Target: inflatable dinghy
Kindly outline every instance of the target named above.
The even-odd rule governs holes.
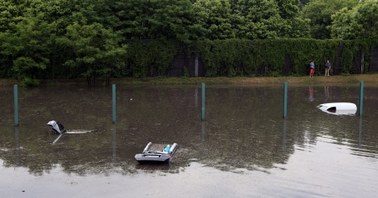
[[[176,143],[171,144],[173,145],[165,144],[154,144],[151,142],[149,142],[144,149],[142,153],[138,154],[135,155],[135,159],[139,162],[141,163],[146,162],[167,162],[171,161],[171,160],[175,154],[178,148],[178,144]]]
[[[353,103],[347,102],[335,102],[333,103],[326,103],[318,105],[317,108],[318,108],[324,112],[335,115],[353,115],[355,114],[357,110],[357,106]]]

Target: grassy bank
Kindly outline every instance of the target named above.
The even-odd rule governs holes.
[[[217,84],[234,85],[257,86],[281,84],[287,81],[291,85],[307,85],[338,84],[358,84],[362,79],[367,86],[378,86],[378,74],[365,74],[363,75],[345,75],[325,77],[323,76],[316,76],[312,79],[307,76],[301,77],[234,77],[230,78],[226,77],[213,77],[209,78],[205,77],[200,77],[196,78],[192,77],[166,77],[144,78],[122,78],[112,79],[110,83],[114,83],[124,85],[194,85],[203,82],[207,84]],[[40,85],[77,84],[86,84],[87,82],[83,79],[76,79],[74,80],[42,80]],[[9,86],[18,82],[16,80],[4,79],[0,79],[1,86]],[[97,85],[105,85],[106,83],[98,80]]]
[[[343,75],[337,76],[331,76],[327,77],[323,76],[316,76],[312,78],[307,77],[309,76],[303,77],[279,77],[273,78],[275,77],[269,78],[250,78],[240,79],[239,82],[234,82],[236,83],[249,84],[271,84],[282,83],[286,81],[290,84],[293,85],[312,85],[317,84],[321,85],[326,84],[357,84],[362,80],[364,81],[365,85],[374,86],[378,86],[378,74],[365,74],[363,75],[353,75],[341,76]]]
[[[302,77],[234,77],[230,78],[226,77],[215,77],[207,78],[203,77],[195,78],[178,78],[174,77],[166,78],[158,77],[160,78],[149,78],[137,79],[131,78],[113,79],[111,83],[134,85],[182,85],[199,84],[204,81],[207,84],[219,84],[242,85],[267,85],[282,84],[283,82],[287,82],[292,85],[334,84],[348,84],[359,83],[362,79],[366,85],[373,86],[378,86],[378,74],[365,74],[363,75],[334,76],[327,77],[321,76],[317,76],[313,78],[309,78],[308,76]]]

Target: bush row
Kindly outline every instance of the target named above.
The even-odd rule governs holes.
[[[374,71],[370,68],[378,68],[378,65],[373,65],[371,61],[373,57],[373,49],[378,49],[378,40],[326,40],[304,39],[278,39],[252,40],[231,39],[227,40],[203,40],[184,43],[170,40],[129,40],[127,43],[127,52],[122,65],[114,67],[114,63],[102,63],[112,65],[107,69],[112,71],[101,77],[102,71],[94,72],[97,78],[120,77],[134,77],[167,76],[176,68],[173,64],[180,54],[186,59],[177,66],[182,68],[183,74],[177,74],[183,76],[188,74],[187,70],[188,64],[194,64],[193,58],[198,56],[203,76],[213,77],[218,76],[280,76],[287,75],[298,76],[307,75],[309,61],[314,61],[316,65],[316,71],[322,73],[326,60],[329,59],[333,65],[333,70],[334,74],[351,74],[360,73],[362,64],[364,73]],[[48,62],[46,68],[42,68],[37,71],[32,70],[28,79],[36,77],[44,79],[63,78],[82,78],[83,71],[77,69],[73,69],[64,63],[65,61],[59,61],[54,59]],[[14,69],[10,68],[12,61],[9,57],[0,57],[3,63],[0,67],[1,77],[15,77]],[[52,54],[51,57],[59,57],[59,54]],[[89,67],[92,71],[97,68]],[[104,71],[104,66],[99,68]]]

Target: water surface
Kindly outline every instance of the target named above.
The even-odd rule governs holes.
[[[89,88],[80,84],[20,90],[20,127],[13,127],[13,95],[11,87],[0,87],[0,165],[0,193],[2,197],[165,197],[374,197],[378,192],[378,140],[375,122],[378,118],[378,88],[365,87],[364,114],[362,118],[358,116],[338,116],[326,114],[316,108],[317,104],[328,102],[352,102],[358,104],[359,85],[289,87],[288,116],[286,120],[282,118],[283,91],[281,86],[258,87],[216,86],[207,86],[206,97],[206,121],[200,122],[201,91],[199,86],[146,86],[138,87],[118,86],[117,99],[117,124],[112,124],[110,87]],[[170,165],[139,165],[133,156],[142,150],[149,141],[159,143],[178,143],[180,148]],[[69,129],[96,130],[92,133],[64,136],[55,144],[51,144],[57,136],[52,134],[46,124],[51,119],[58,119]]]

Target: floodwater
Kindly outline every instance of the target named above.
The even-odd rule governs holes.
[[[112,125],[111,87],[89,88],[83,85],[63,85],[30,89],[19,89],[20,127],[14,127],[12,87],[0,87],[0,197],[276,197],[376,197],[378,193],[378,134],[376,122],[378,118],[378,87],[365,87],[363,116],[339,116],[326,114],[315,107],[324,102],[352,102],[358,105],[359,85],[322,85],[289,87],[288,106],[288,118],[283,120],[283,85],[263,87],[243,86],[206,86],[206,120],[201,122],[201,86],[117,86],[117,123]],[[133,157],[150,141],[157,143],[178,143],[180,147],[170,164],[138,164]],[[52,145],[57,136],[52,134],[46,123],[52,119],[60,120],[68,130],[96,130],[90,133],[64,135]]]

